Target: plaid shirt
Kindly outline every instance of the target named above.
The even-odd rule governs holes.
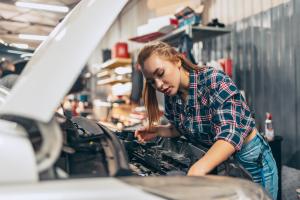
[[[241,149],[245,137],[249,134],[255,126],[255,122],[251,115],[250,110],[241,94],[231,79],[221,71],[208,67],[203,67],[197,72],[190,72],[190,84],[186,104],[179,95],[172,96],[165,96],[165,116],[177,129],[182,134],[196,143],[205,144],[210,147],[218,139],[224,140],[232,144],[237,151]]]

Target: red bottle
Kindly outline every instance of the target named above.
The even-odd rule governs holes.
[[[124,42],[119,42],[115,44],[114,51],[113,51],[115,59],[116,58],[129,58],[128,48],[128,44]]]

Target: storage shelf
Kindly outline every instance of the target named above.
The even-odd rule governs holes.
[[[166,42],[173,46],[178,46],[178,45],[180,41],[179,39],[185,34],[187,34],[191,37],[193,42],[197,42],[205,40],[209,38],[211,38],[225,34],[230,33],[230,29],[224,28],[213,27],[201,26],[186,26],[175,30],[168,34],[157,39],[157,40]]]
[[[98,86],[111,84],[122,83],[126,83],[131,81],[131,79],[127,78],[118,79],[114,78],[106,78],[108,79],[98,80],[97,83]]]
[[[215,37],[221,35],[225,34],[230,33],[230,29],[224,28],[215,27],[203,26],[198,26],[186,25],[186,26],[176,29],[173,31],[167,34],[160,37],[156,37],[160,35],[155,35],[155,37],[150,37],[147,35],[136,37],[129,39],[132,41],[143,43],[151,41],[163,41],[173,46],[178,46],[180,39],[184,34],[188,34],[192,39],[193,42],[197,42],[202,41],[206,39]]]
[[[139,36],[133,37],[134,38],[129,38],[130,41],[132,41],[140,43],[146,43],[150,41],[153,41],[160,37],[164,36],[166,34],[159,32],[153,32],[151,33]]]
[[[115,58],[110,60],[109,60],[100,65],[100,69],[111,69],[122,66],[130,65],[132,62],[131,58]]]

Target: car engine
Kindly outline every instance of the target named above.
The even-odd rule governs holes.
[[[71,177],[104,176],[126,176],[130,175],[137,176],[156,176],[165,175],[169,176],[180,175],[186,175],[191,165],[204,155],[207,149],[198,145],[191,144],[188,140],[182,137],[176,138],[158,138],[153,141],[145,143],[139,143],[134,137],[134,128],[130,128],[119,131],[113,131],[95,122],[82,117],[75,117],[69,119],[59,116],[64,118],[63,123],[60,124],[63,131],[65,141],[61,158],[56,164],[61,168],[67,172]],[[211,173],[216,174],[238,177],[247,179],[251,179],[251,175],[240,165],[232,158],[219,166]]]

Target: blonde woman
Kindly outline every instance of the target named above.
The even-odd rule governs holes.
[[[200,67],[191,63],[172,47],[165,43],[161,42],[154,42],[146,45],[140,52],[138,56],[138,63],[146,80],[146,84],[144,90],[144,100],[148,115],[149,121],[149,126],[136,131],[135,135],[139,141],[143,142],[151,140],[157,136],[164,137],[177,137],[183,135],[189,140],[194,143],[205,143],[210,147],[206,154],[190,167],[187,175],[192,176],[201,176],[207,174],[217,166],[234,154],[237,159],[251,174],[254,182],[259,183],[269,192],[273,199],[277,199],[278,179],[276,164],[269,146],[255,128],[255,122],[251,115],[250,110],[240,92],[230,78],[221,71],[207,67]],[[160,118],[155,90],[162,92],[165,96],[165,115],[171,125],[156,125]]]

